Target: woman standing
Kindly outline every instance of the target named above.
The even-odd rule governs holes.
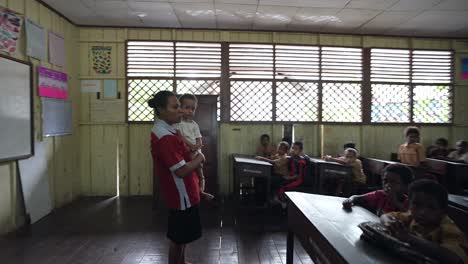
[[[154,125],[151,135],[151,150],[154,168],[154,177],[158,176],[166,205],[169,209],[167,237],[170,239],[169,258],[169,264],[180,264],[185,263],[185,245],[201,238],[201,226],[199,212],[200,192],[198,178],[195,170],[206,160],[202,153],[198,153],[193,156],[181,137],[171,125],[181,122],[182,113],[179,103],[175,95],[169,91],[161,91],[148,101],[148,105],[156,110],[156,114],[158,118]]]

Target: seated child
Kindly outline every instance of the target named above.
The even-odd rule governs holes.
[[[382,190],[379,190],[361,195],[354,195],[344,201],[343,202],[343,208],[350,208],[354,205],[362,206],[372,211],[379,216],[384,213],[395,211],[406,211],[408,208],[408,200],[406,194],[408,184],[413,180],[413,173],[407,166],[400,164],[392,164],[385,167],[382,176]]]
[[[303,182],[306,175],[307,163],[307,157],[303,153],[303,146],[302,142],[295,141],[292,146],[291,155],[288,160],[288,176],[283,176],[284,182],[279,190],[278,189],[277,195],[278,199],[283,202],[283,207],[285,207],[284,198],[284,193],[288,190],[300,186]]]
[[[407,127],[405,130],[406,143],[401,145],[400,146],[398,152],[398,159],[403,163],[414,166],[419,166],[425,159],[425,151],[423,145],[419,144],[420,138],[420,130],[416,127]]]
[[[448,156],[448,158],[454,160],[459,161],[463,161],[464,163],[468,163],[468,142],[463,140],[461,140],[456,143],[456,150],[451,152]]]
[[[403,241],[409,243],[412,247],[426,255],[443,263],[468,263],[468,257],[465,251],[468,246],[463,233],[447,215],[448,199],[448,195],[443,186],[436,182],[431,180],[424,179],[413,182],[409,188],[409,211],[405,212],[392,212],[381,216],[381,221],[390,231],[394,236]]]
[[[194,95],[190,94],[183,94],[179,99],[183,113],[181,122],[173,125],[176,130],[181,134],[185,142],[193,153],[201,152],[202,142],[202,138],[198,124],[193,120],[197,106],[197,99]],[[199,177],[200,194],[201,198],[205,199],[210,200],[214,198],[214,196],[204,191],[205,189],[205,179],[202,167],[197,169],[197,173]]]
[[[353,183],[360,184],[366,184],[366,176],[363,171],[362,163],[358,158],[357,160],[358,154],[358,153],[356,149],[352,148],[347,148],[344,153],[344,157],[334,158],[330,156],[326,155],[324,159],[327,161],[331,161],[352,166],[353,168]]]
[[[257,148],[256,153],[257,156],[265,157],[270,159],[275,153],[275,149],[271,143],[270,144],[270,139],[269,135],[265,134],[262,134],[260,138],[260,144]]]
[[[256,159],[262,160],[270,163],[273,164],[273,173],[276,177],[272,178],[271,181],[272,179],[271,185],[274,186],[274,180],[278,181],[282,179],[282,177],[284,177],[288,175],[288,159],[289,145],[286,141],[282,141],[278,143],[277,152],[271,159],[259,156],[256,156]],[[279,182],[275,184],[277,185]]]
[[[435,145],[432,145],[427,148],[427,157],[430,158],[446,158],[450,151],[449,152],[448,144],[448,140],[444,138],[439,138],[435,141]]]

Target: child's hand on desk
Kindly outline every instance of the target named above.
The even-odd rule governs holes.
[[[332,157],[330,155],[326,155],[326,157],[325,155],[323,159],[326,161],[330,161]]]
[[[349,199],[344,200],[342,203],[344,209],[349,210],[352,208],[353,204],[352,200],[348,198]]]

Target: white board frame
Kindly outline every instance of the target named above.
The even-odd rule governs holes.
[[[32,79],[33,73],[33,68],[31,63],[14,58],[1,54],[0,55],[0,61],[7,60],[22,64],[23,64],[29,67],[29,87],[25,87],[24,93],[29,95],[27,95],[29,99],[29,105],[24,106],[29,107],[28,111],[29,115],[30,130],[29,135],[30,135],[27,140],[29,140],[29,150],[25,151],[21,153],[17,153],[9,155],[0,156],[0,162],[4,162],[9,161],[24,159],[28,158],[34,155],[34,117],[33,108],[34,103],[33,90],[33,83]],[[0,94],[1,97],[6,95]],[[9,125],[7,124],[1,124],[4,125]]]

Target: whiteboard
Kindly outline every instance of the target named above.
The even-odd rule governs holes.
[[[72,133],[72,108],[71,101],[62,100],[47,98],[42,98],[42,108],[43,130],[43,136],[47,137],[50,136],[68,135]]]
[[[32,96],[31,73],[31,68],[30,64],[0,56],[0,149],[0,161],[15,160],[30,157],[33,153],[33,147]]]
[[[31,224],[36,222],[48,214],[52,211],[52,201],[49,189],[49,180],[47,163],[50,157],[52,157],[52,153],[47,153],[46,142],[35,142],[35,155],[29,159],[18,161],[19,165],[21,181],[26,211],[31,216]],[[49,152],[53,151],[51,148]]]

